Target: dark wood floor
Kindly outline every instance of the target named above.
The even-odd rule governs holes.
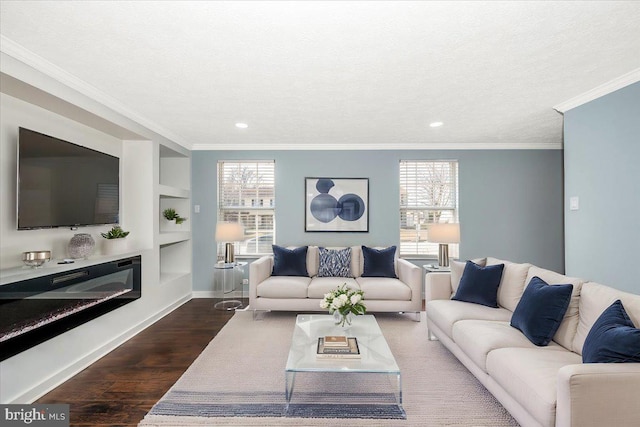
[[[70,405],[70,423],[74,426],[135,426],[153,406],[176,381],[232,316],[233,312],[222,311],[213,309],[214,299],[195,299],[188,302],[137,335],[92,365],[44,396],[35,403],[66,403]]]

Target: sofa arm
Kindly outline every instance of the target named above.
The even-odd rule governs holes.
[[[397,261],[397,267],[398,279],[410,287],[412,298],[411,296],[412,305],[417,311],[421,311],[422,307],[422,287],[421,268],[414,264],[406,260],[398,258]]]
[[[432,300],[437,300],[450,299],[453,292],[451,281],[451,273],[447,272],[433,272],[426,274],[425,282],[425,303],[426,303]]]
[[[637,426],[640,419],[640,396],[638,392],[640,388],[640,363],[591,363],[564,366],[558,371],[557,388],[556,427]]]
[[[257,298],[257,286],[262,282],[271,276],[273,265],[273,256],[269,255],[268,256],[264,256],[254,261],[250,264],[249,285],[249,297],[250,301]]]

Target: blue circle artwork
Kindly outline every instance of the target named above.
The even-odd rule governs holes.
[[[361,218],[364,213],[365,209],[365,204],[361,197],[355,194],[344,194],[338,201],[337,206],[339,210],[338,216],[345,221],[355,221]]]
[[[362,198],[353,193],[345,194],[338,200],[327,193],[336,185],[331,179],[324,178],[318,180],[315,186],[319,194],[313,198],[310,204],[310,209],[311,213],[315,219],[323,223],[328,223],[338,217],[345,221],[356,221],[362,217],[365,211],[365,204]]]
[[[313,198],[310,205],[310,210],[313,216],[320,222],[327,223],[335,219],[338,214],[339,209],[338,206],[338,201],[334,197],[324,193],[322,193]]]
[[[316,186],[317,191],[321,193],[327,193],[329,192],[331,188],[335,186],[333,180],[324,178],[326,179],[318,179]]]

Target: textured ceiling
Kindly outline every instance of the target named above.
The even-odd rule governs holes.
[[[552,107],[640,67],[640,2],[593,1],[585,2],[218,2],[165,1],[93,2],[65,1],[1,1],[0,28],[2,35],[92,86],[192,146],[228,148],[318,147],[427,148],[433,144],[448,146],[499,144],[530,146],[562,143],[562,117]],[[247,130],[234,127],[236,121],[249,123]],[[429,128],[432,121],[445,122],[441,128]]]

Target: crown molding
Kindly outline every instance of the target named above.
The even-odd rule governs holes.
[[[634,83],[640,81],[640,68],[634,70],[584,93],[552,107],[557,111],[563,114],[567,111],[608,94]]]
[[[131,110],[119,101],[40,56],[34,53],[15,42],[4,35],[0,35],[0,52],[28,66],[63,85],[98,103],[131,120],[153,132],[178,144],[187,149],[191,149],[191,144],[161,126]]]
[[[398,144],[313,144],[306,145],[290,144],[201,144],[195,143],[192,148],[193,151],[259,151],[263,150],[276,151],[286,150],[295,151],[303,151],[316,150],[320,151],[369,150],[563,150],[563,143],[452,143],[420,143]]]

